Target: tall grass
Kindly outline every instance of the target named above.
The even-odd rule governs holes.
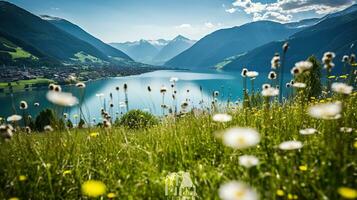
[[[340,132],[340,127],[349,127],[356,128],[357,95],[355,93],[343,99],[344,103],[343,118],[336,120],[318,120],[307,115],[306,108],[320,100],[312,100],[302,109],[301,102],[281,105],[271,102],[270,107],[239,109],[227,112],[233,117],[231,122],[223,123],[214,122],[209,114],[196,115],[190,114],[175,120],[166,119],[158,125],[148,129],[130,130],[120,127],[109,129],[72,129],[67,131],[27,135],[23,133],[16,134],[10,142],[1,142],[0,161],[0,199],[6,199],[12,197],[23,199],[88,199],[81,192],[82,183],[90,179],[100,180],[107,186],[107,193],[112,192],[116,194],[118,199],[165,199],[165,177],[171,172],[188,171],[195,186],[199,199],[218,199],[218,190],[221,184],[231,180],[240,180],[254,187],[262,199],[341,199],[337,191],[339,187],[357,188],[356,142],[357,134],[355,130],[351,133]],[[216,133],[232,126],[254,127],[261,135],[261,141],[257,147],[244,150],[235,150],[224,146]],[[239,165],[238,157],[243,154],[256,155],[260,161],[259,165],[248,169]],[[303,148],[295,151],[283,151],[276,148],[280,143],[288,140],[298,140],[303,142]],[[309,127],[318,129],[318,133],[313,135],[301,135],[298,130]],[[343,100],[334,95],[331,99],[322,99],[326,101]],[[25,180],[18,178],[25,175]]]

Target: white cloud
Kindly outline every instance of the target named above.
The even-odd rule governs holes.
[[[248,14],[252,15],[253,20],[270,20],[282,22],[290,22],[293,18],[294,14],[304,12],[310,11],[319,14],[326,14],[342,10],[354,4],[356,0],[278,0],[274,3],[263,3],[250,0],[235,0],[232,4],[233,6],[242,10]]]
[[[175,26],[175,28],[182,29],[191,28],[192,27],[191,24],[180,24],[182,25]]]
[[[237,9],[235,8],[229,8],[231,9],[226,9],[225,11],[231,14],[235,12],[236,12]]]
[[[205,25],[205,27],[209,28],[213,28],[216,26],[214,24],[210,22],[207,22],[203,25]]]

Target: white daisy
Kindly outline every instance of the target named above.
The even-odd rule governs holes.
[[[351,94],[353,90],[353,87],[348,85],[344,83],[333,83],[331,87],[332,90],[337,93],[344,94]]]
[[[336,119],[340,118],[341,115],[340,114],[342,110],[342,107],[341,102],[336,102],[334,103],[327,103],[319,104],[312,106],[308,108],[308,114],[313,117],[319,119]]]
[[[350,133],[354,130],[352,128],[348,127],[341,127],[340,130],[340,132],[349,133]]]
[[[70,107],[75,105],[78,104],[78,99],[71,94],[72,93],[57,92],[49,91],[46,96],[49,101],[57,105],[61,106]]]
[[[213,121],[220,122],[228,122],[232,120],[232,116],[227,114],[215,114],[213,117]]]
[[[299,141],[284,141],[286,142],[281,142],[283,143],[279,144],[279,149],[284,150],[295,150],[299,149],[303,147],[303,144]]]
[[[296,88],[305,88],[306,86],[306,84],[305,83],[295,82],[292,86]]]
[[[254,71],[248,71],[246,74],[246,76],[250,78],[254,78],[258,76],[260,74],[258,72]]]
[[[273,87],[270,87],[266,89],[263,89],[261,93],[262,93],[263,96],[267,97],[271,97],[279,95],[279,91],[278,89]]]
[[[226,146],[231,147],[237,149],[243,149],[254,146],[258,144],[260,140],[260,136],[258,132],[254,129],[250,128],[246,128],[236,127],[235,128],[231,128],[226,130],[223,134],[223,142]]]
[[[257,157],[250,155],[244,155],[239,157],[239,164],[247,168],[249,168],[255,166],[259,164],[259,159]]]
[[[299,133],[302,135],[309,135],[314,134],[318,131],[316,129],[312,128],[305,128],[307,129],[303,129],[299,130]]]
[[[223,200],[258,200],[259,198],[259,196],[255,190],[244,183],[236,181],[231,181],[220,186],[219,191],[219,197]]]
[[[22,118],[22,116],[18,115],[12,115],[8,117],[7,120],[9,122],[13,122],[20,121]]]

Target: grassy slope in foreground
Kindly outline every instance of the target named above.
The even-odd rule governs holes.
[[[0,198],[18,197],[22,199],[47,199],[51,196],[56,199],[88,199],[82,195],[80,187],[82,183],[90,179],[100,180],[107,186],[107,193],[114,192],[121,199],[164,199],[165,176],[172,172],[184,171],[189,172],[196,186],[198,196],[204,199],[218,199],[218,187],[229,180],[240,180],[253,186],[259,193],[262,199],[287,199],[291,195],[297,195],[298,199],[341,199],[337,189],[343,186],[355,188],[357,184],[356,173],[356,131],[349,133],[340,132],[340,127],[357,127],[356,115],[357,107],[357,94],[345,98],[343,117],[338,120],[316,120],[306,114],[307,105],[303,107],[300,102],[291,105],[273,106],[270,111],[258,108],[230,113],[233,117],[232,121],[224,124],[213,122],[211,116],[203,115],[199,117],[187,116],[174,121],[170,120],[147,130],[134,131],[121,128],[87,130],[87,129],[27,135],[23,133],[17,134],[11,141],[1,143],[0,160]],[[234,126],[253,127],[259,131],[261,138],[259,145],[245,150],[236,150],[223,146],[219,139],[214,136],[215,132]],[[238,157],[244,154],[255,155],[261,160],[258,166],[247,169],[239,165]],[[283,151],[276,148],[280,143],[289,140],[301,140],[305,146],[299,150]],[[300,135],[298,130],[309,127],[316,128],[319,132],[313,135]],[[19,181],[19,175],[25,175],[26,181]],[[94,132],[100,133],[96,138],[89,135]],[[277,189],[281,195],[283,190],[283,197],[277,197]],[[247,116],[245,122],[245,111]]]

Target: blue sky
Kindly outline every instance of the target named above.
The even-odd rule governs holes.
[[[285,22],[296,21],[305,18],[320,17],[328,13],[343,9],[353,4],[355,0],[30,0],[9,0],[9,1],[38,15],[43,14],[64,18],[78,25],[95,36],[106,42],[115,42],[132,41],[140,39],[171,39],[180,34],[196,40],[218,29],[241,25],[248,22],[260,20],[272,20],[287,23]]]

